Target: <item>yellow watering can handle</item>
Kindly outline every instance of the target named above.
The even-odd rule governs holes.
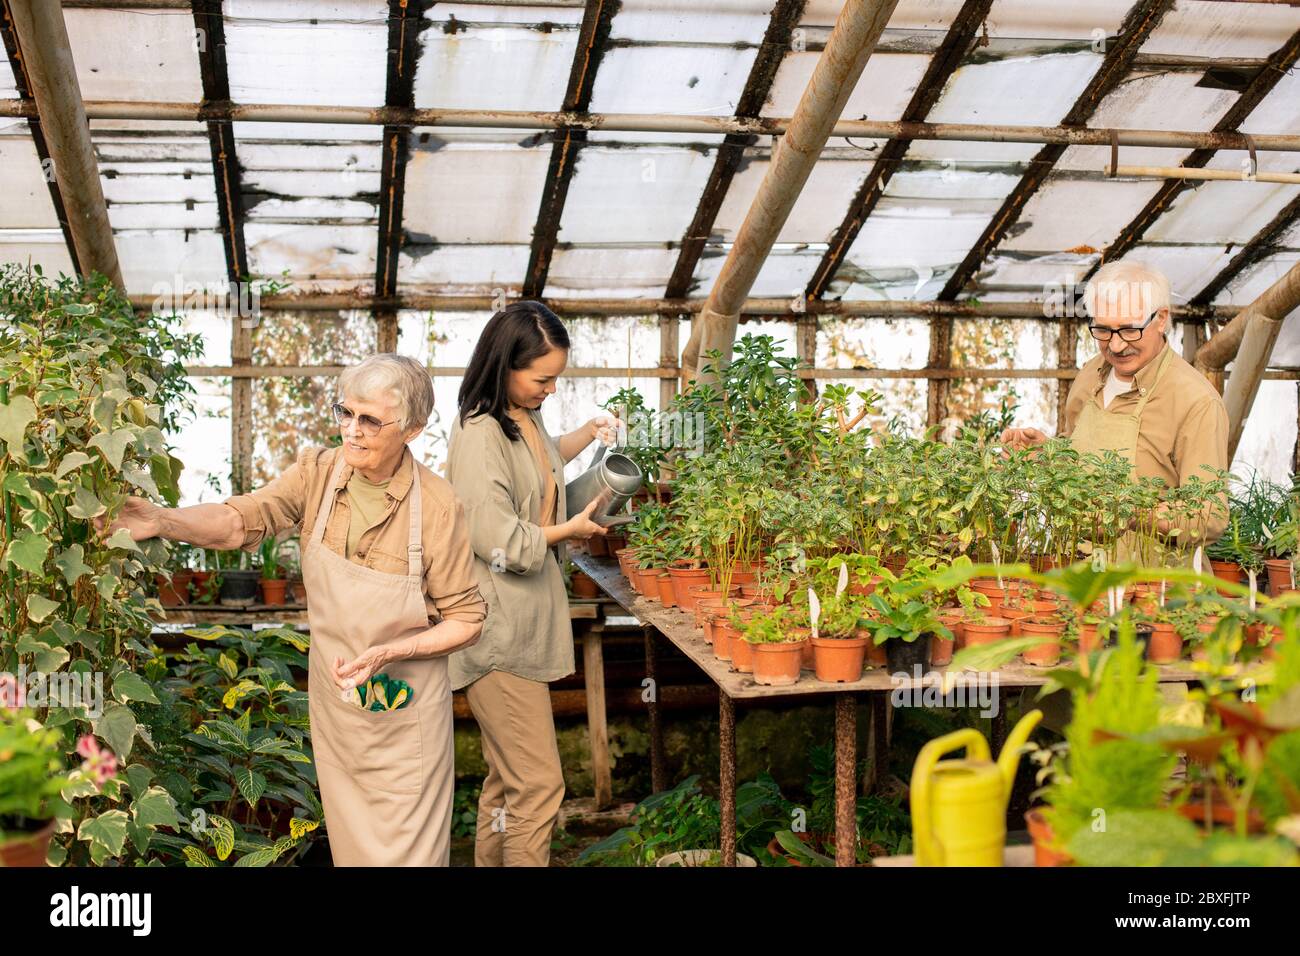
[[[941,850],[933,841],[931,804],[932,794],[930,783],[936,763],[949,753],[965,747],[968,760],[989,762],[992,757],[985,737],[972,728],[965,728],[935,739],[923,746],[915,762],[910,787],[910,799],[913,827],[913,836],[918,865],[940,865]]]

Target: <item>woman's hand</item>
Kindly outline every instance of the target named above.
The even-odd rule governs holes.
[[[108,524],[103,516],[94,519],[95,530],[102,536],[106,537],[123,528],[129,531],[134,542],[160,536],[162,532],[162,509],[142,497],[130,496],[125,501],[115,520]]]
[[[588,430],[590,437],[587,441],[598,441],[607,446],[612,446],[617,443],[619,435],[625,426],[615,415],[601,415],[592,419],[584,425],[584,429]]]
[[[348,691],[366,682],[390,662],[390,657],[387,649],[382,647],[373,647],[349,663],[341,657],[334,657],[334,678],[339,690]]]
[[[564,527],[566,531],[565,539],[586,540],[595,535],[605,535],[608,529],[592,520],[592,515],[596,508],[607,502],[602,496],[598,496],[579,514],[565,522]]]

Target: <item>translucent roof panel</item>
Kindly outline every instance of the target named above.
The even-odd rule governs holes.
[[[529,260],[530,248],[527,244],[511,245],[417,245],[408,242],[401,251],[398,273],[399,287],[406,291],[454,294],[491,294],[498,289],[516,289],[522,284]]]
[[[1143,46],[1143,52],[1157,54],[1188,55],[1213,58],[1266,58],[1278,48],[1288,35],[1300,28],[1300,9],[1289,8],[1281,4],[1273,5],[1240,3],[1229,0],[1179,0],[1172,11],[1165,16]]]
[[[109,220],[114,230],[145,229],[217,230],[219,226],[210,144],[203,124],[162,125],[150,130],[141,130],[138,123],[127,129],[115,128],[118,124],[96,121],[92,127],[92,138],[98,158],[103,192],[108,206]]]
[[[1291,464],[1297,439],[1297,389],[1294,381],[1267,380],[1260,383],[1251,415],[1247,417],[1231,470],[1236,475],[1245,477],[1258,470],[1262,476],[1282,485],[1289,485],[1293,478]]]
[[[1019,219],[1018,228],[1002,242],[1001,248],[1019,253],[1049,253],[1086,247],[1098,250],[1105,248],[1133,218],[1135,210],[1140,210],[1162,185],[1158,180],[1147,181],[1084,179],[1055,174],[1031,197]]]
[[[187,10],[117,10],[66,8],[64,16],[73,57],[78,67],[78,79],[82,96],[88,100],[169,101],[196,102],[203,97],[193,13]]]
[[[1185,72],[1154,72],[1132,77],[1105,98],[1088,122],[1089,127],[1209,131],[1240,96],[1234,91],[1201,86],[1201,74]],[[1154,147],[1123,146],[1118,154],[1122,165],[1177,166],[1191,150]],[[1058,163],[1060,169],[1101,172],[1110,161],[1110,148],[1101,146],[1072,147],[1066,149]]]
[[[335,138],[306,143],[281,140],[236,139],[237,154],[242,168],[242,187],[246,222],[244,231],[251,273],[280,278],[293,283],[293,291],[361,289],[373,288],[378,233],[377,224],[381,150],[378,142],[351,140],[351,127],[335,127]],[[256,134],[255,124],[249,124],[250,132]]]
[[[981,63],[967,63],[954,73],[927,119],[931,122],[1027,125],[1056,125],[1069,111],[1100,65],[1102,57],[1089,52],[1011,58]],[[975,156],[1024,161],[1037,154],[1039,147],[1031,144],[1001,144],[925,141],[912,144],[909,155],[920,158],[960,160]]]
[[[18,97],[16,82],[12,66],[9,60],[4,44],[0,43],[0,99],[12,99]]]
[[[841,115],[845,119],[867,118],[879,121],[891,121],[900,119],[927,68],[931,57],[924,55],[882,53],[874,54],[869,60]],[[788,117],[793,115],[821,55],[813,49],[787,53],[778,69],[767,103],[762,111],[763,116]]]
[[[631,243],[679,241],[690,223],[713,164],[711,152],[666,147],[614,148],[602,144],[585,146],[579,153],[560,224],[559,239],[567,243]]]
[[[1159,242],[1214,243],[1245,243],[1271,222],[1286,205],[1300,195],[1300,186],[1237,182],[1202,182],[1196,189],[1184,192],[1144,235],[1147,240]]]
[[[611,39],[653,43],[704,43],[726,45],[756,45],[760,43],[767,28],[775,0],[623,0],[611,24]]]
[[[133,294],[157,293],[162,291],[177,295],[189,290],[217,289],[224,287],[228,276],[224,246],[220,232],[163,228],[115,230],[114,239],[127,291]]]
[[[829,145],[842,144],[837,148],[824,151],[823,158],[814,168],[778,237],[778,242],[827,242],[842,220],[858,189],[873,167],[872,155],[882,147],[882,141],[853,141],[854,146],[848,146],[843,139],[835,139]],[[768,150],[746,149],[745,159],[730,187],[714,223],[713,235],[725,241],[733,240],[750,207],[770,164]]]
[[[440,128],[416,130],[411,134],[403,215],[403,231],[417,242],[471,243],[480,242],[529,243],[545,183],[551,148],[534,138],[512,137],[500,130],[464,135]]]
[[[37,152],[26,121],[0,121],[0,169],[4,170],[5,188],[0,191],[0,234],[9,229],[58,229],[59,225],[50,194],[46,171],[52,171],[52,165],[43,164]]]
[[[601,61],[592,92],[591,111],[611,113],[650,113],[700,115],[733,115],[756,55],[755,48],[739,49],[722,46],[674,46],[649,45],[608,49]]]
[[[1139,261],[1155,267],[1168,277],[1175,303],[1184,302],[1199,293],[1231,260],[1233,252],[1223,245],[1199,246],[1157,245],[1148,243],[1140,243],[1123,257],[1124,261]]]
[[[423,108],[530,110],[555,110],[561,108],[574,56],[583,10],[572,7],[519,7],[448,3],[436,3],[424,14],[429,23],[420,35],[420,57],[415,76],[415,106]]]
[[[796,298],[802,295],[825,252],[825,246],[798,245],[777,245],[763,263],[750,294],[754,297]],[[705,295],[713,287],[730,247],[710,244],[705,250],[695,271],[694,280],[698,295]]]
[[[1290,248],[1273,255],[1245,270],[1231,281],[1215,298],[1215,304],[1245,306],[1254,300],[1300,261],[1300,241],[1290,240]],[[1292,315],[1284,326],[1283,331],[1296,324]],[[1293,364],[1300,365],[1300,354]]]
[[[546,296],[585,298],[630,298],[662,296],[677,260],[680,250],[659,245],[639,247],[562,246],[555,251],[551,261],[545,292]]]
[[[224,5],[227,60],[232,100],[243,103],[280,103],[349,106],[381,106],[386,98],[388,4],[380,0],[226,0]]]

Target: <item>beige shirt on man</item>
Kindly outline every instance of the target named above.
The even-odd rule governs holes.
[[[1171,352],[1165,374],[1149,399],[1141,416],[1136,455],[1137,476],[1162,478],[1170,487],[1181,486],[1194,476],[1208,482],[1216,477],[1209,469],[1228,470],[1228,416],[1221,396],[1208,380],[1178,354]],[[1064,426],[1059,433],[1067,437],[1072,431],[1086,402],[1094,401],[1098,403],[1112,368],[1100,354],[1085,364],[1075,379],[1067,398]],[[1104,411],[1117,414],[1132,413],[1151,387],[1163,354],[1158,354],[1135,375],[1132,387],[1114,398]],[[1207,508],[1205,540],[1217,539],[1226,526],[1227,496],[1222,496],[1220,509]]]
[[[484,620],[487,607],[476,582],[466,516],[448,481],[421,468],[423,570],[425,604],[432,622],[448,619],[477,623]],[[266,536],[297,527],[304,542],[310,538],[322,497],[340,449],[315,447],[302,451],[294,465],[264,487],[226,501],[242,515],[245,531],[244,550],[255,550]],[[409,493],[415,472],[413,455],[407,448],[395,474],[386,485],[387,509],[377,523],[365,530],[347,560],[380,572],[405,575],[408,571]],[[336,554],[345,555],[351,513],[350,497],[346,491],[354,470],[345,465],[334,488],[335,502],[323,535],[323,545]]]

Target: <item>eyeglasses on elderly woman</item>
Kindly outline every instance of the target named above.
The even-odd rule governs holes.
[[[346,427],[356,418],[361,433],[367,437],[375,437],[383,427],[397,422],[397,420],[382,422],[370,415],[364,415],[356,416],[354,412],[342,404],[337,402],[332,404],[332,412],[337,423],[341,426]]]

